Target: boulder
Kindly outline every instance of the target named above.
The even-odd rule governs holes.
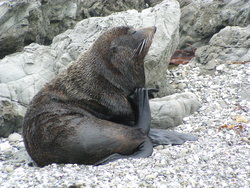
[[[175,127],[181,124],[184,117],[191,115],[193,113],[199,109],[200,105],[200,103],[198,99],[195,94],[188,92],[184,92],[186,93],[178,93],[160,98],[157,98],[150,100],[150,104],[152,119],[152,127],[165,129]]]
[[[19,105],[16,105],[10,101],[5,99],[1,99],[3,100],[0,100],[0,137],[6,137],[11,133],[21,128],[23,118],[25,110],[24,108],[21,108],[21,110]]]
[[[80,53],[86,51],[99,35],[112,27],[124,25],[129,25],[137,28],[155,25],[157,29],[153,42],[145,61],[146,80],[149,87],[160,87],[160,95],[162,96],[172,92],[166,83],[165,75],[170,57],[177,47],[179,39],[179,27],[180,11],[178,2],[174,0],[166,0],[156,6],[145,9],[140,12],[136,10],[131,10],[110,15],[106,17],[94,17],[86,19],[80,22],[73,28],[55,37],[50,46],[45,46],[33,43],[25,47],[23,51],[7,56],[0,61],[0,96],[9,100],[17,102],[22,107],[27,106],[33,97],[41,88],[45,84],[66,68],[69,63],[77,59]]]
[[[232,63],[237,62],[250,61],[250,26],[246,27],[232,26],[228,26],[223,29],[218,33],[213,36],[209,42],[209,44],[201,47],[197,49],[195,54],[196,58],[195,57],[195,62],[199,63],[201,67],[205,70],[215,70],[218,65],[225,63]]]
[[[180,40],[179,49],[183,49],[190,50],[190,45],[194,48],[200,47],[207,44],[212,36],[227,26],[238,26],[245,27],[250,24],[250,18],[249,20],[250,10],[250,1],[234,0],[225,0],[221,1],[209,0],[178,0],[182,6],[181,12],[180,35]]]
[[[33,42],[46,45],[50,44],[53,38],[57,35],[73,27],[76,23],[85,18],[96,16],[106,16],[114,12],[131,9],[142,10],[146,5],[144,0],[111,0],[107,1],[101,0],[87,0],[89,1],[65,0],[12,0],[10,1],[1,1],[0,4],[0,54],[0,58],[17,51],[21,51],[23,47]]]

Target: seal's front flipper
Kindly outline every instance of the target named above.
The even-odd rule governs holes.
[[[134,127],[135,127],[142,129],[147,135],[148,133],[150,128],[151,120],[151,115],[149,103],[148,90],[147,88],[137,88],[133,94],[129,96],[130,101],[133,107],[135,114],[135,123]]]
[[[123,155],[116,153],[109,156],[99,161],[94,164],[95,166],[100,165],[106,164],[113,161],[120,159],[131,158],[145,158],[151,156],[151,155],[153,151],[153,145],[150,139],[148,138],[140,145],[139,146],[137,151],[130,155]]]
[[[154,146],[161,145],[180,145],[186,142],[187,141],[197,141],[198,139],[199,138],[195,136],[190,134],[178,133],[178,132],[161,129],[150,129],[149,135],[148,135],[153,143]]]

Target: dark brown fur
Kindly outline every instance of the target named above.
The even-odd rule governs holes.
[[[77,62],[71,65],[66,71],[62,73],[44,87],[33,99],[28,109],[24,120],[23,129],[23,135],[26,148],[29,154],[36,163],[40,166],[47,165],[53,163],[68,163],[93,164],[115,153],[123,155],[129,155],[135,152],[148,136],[139,129],[132,126],[135,124],[135,113],[128,99],[129,95],[134,92],[135,88],[145,87],[145,77],[143,60],[149,49],[155,31],[154,27],[136,31],[132,28],[128,27],[118,27],[112,29],[100,36],[88,51],[81,55]],[[147,39],[142,49],[139,47],[144,39]]]

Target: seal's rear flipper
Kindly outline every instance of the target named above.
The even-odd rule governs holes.
[[[128,155],[123,155],[116,153],[109,156],[99,161],[94,164],[95,166],[100,165],[106,164],[113,161],[120,159],[131,158],[145,158],[151,156],[151,155],[153,151],[153,145],[150,139],[148,137],[142,144],[138,146],[138,150],[133,153],[134,154]]]
[[[128,156],[119,154],[118,153],[114,153],[116,154],[113,154],[109,156],[108,157],[101,160],[95,163],[94,166],[103,165],[116,160],[121,159],[128,158]]]
[[[151,141],[152,141],[154,146],[161,145],[180,145],[187,141],[197,141],[198,139],[199,138],[195,136],[190,134],[178,133],[178,132],[161,129],[153,129],[151,128],[148,136],[150,137]]]

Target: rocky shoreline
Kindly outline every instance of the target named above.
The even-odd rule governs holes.
[[[64,1],[59,6],[57,1],[49,0],[12,0],[0,2],[0,27],[0,44],[0,64],[0,188],[23,187],[69,187],[73,188],[86,187],[171,187],[175,188],[190,187],[235,187],[248,188],[250,184],[250,43],[250,2],[238,0],[162,0],[111,1],[104,5],[97,0],[85,1]],[[156,127],[173,129],[180,132],[191,133],[199,137],[197,142],[188,142],[179,146],[159,146],[155,148],[152,156],[145,159],[128,159],[120,160],[101,166],[93,166],[69,164],[61,165],[54,164],[41,168],[37,167],[29,157],[25,149],[20,131],[26,108],[32,98],[40,89],[45,84],[66,68],[69,64],[77,59],[80,53],[86,50],[101,33],[112,27],[121,25],[130,25],[137,28],[155,25],[157,30],[153,43],[145,60],[145,67],[148,87],[160,87],[159,98],[150,101],[152,116],[152,125]],[[177,48],[179,52],[190,51],[194,54],[190,63],[169,68],[169,60]],[[129,10],[133,8],[138,10]]]

